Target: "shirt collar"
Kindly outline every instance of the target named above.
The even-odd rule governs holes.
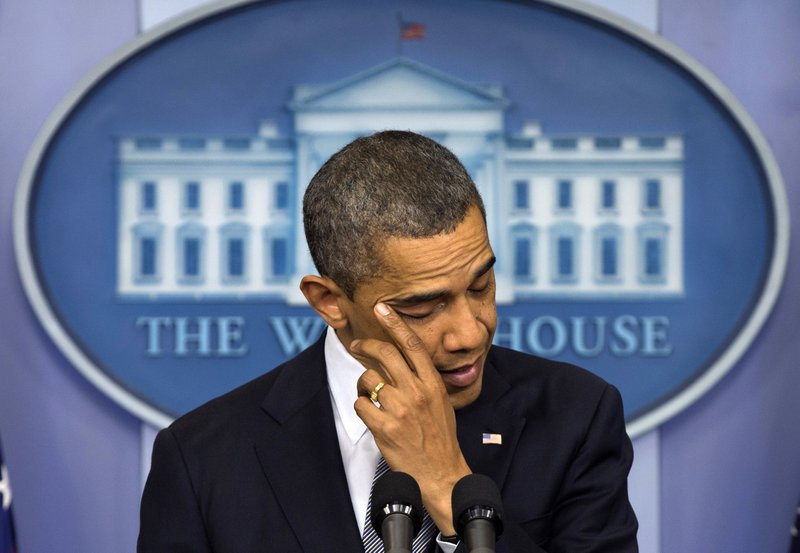
[[[367,430],[366,426],[356,413],[353,406],[358,396],[357,389],[357,382],[360,376],[364,373],[365,369],[346,349],[339,339],[332,327],[328,327],[324,347],[324,351],[328,383],[334,407],[337,411],[346,433],[352,443],[356,443]]]

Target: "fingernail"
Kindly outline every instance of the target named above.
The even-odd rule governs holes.
[[[375,307],[375,310],[382,316],[387,316],[390,314],[390,310],[386,304],[382,303],[377,303]]]
[[[350,348],[351,350],[356,347],[360,344],[360,340],[358,339],[354,339],[350,344]]]

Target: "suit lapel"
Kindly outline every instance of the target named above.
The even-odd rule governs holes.
[[[258,435],[255,445],[256,452],[265,474],[303,550],[310,551],[358,551],[363,548],[353,510],[339,448],[325,372],[323,342],[321,340],[286,366],[262,405],[266,422],[264,431]],[[475,403],[457,412],[457,435],[466,460],[473,471],[492,477],[502,490],[525,420],[514,408],[511,386],[487,359],[482,394]],[[502,445],[483,444],[483,433],[502,435]]]
[[[337,438],[325,371],[323,342],[319,341],[286,367],[262,404],[262,409],[269,415],[267,429],[257,440],[255,448],[265,474],[304,551],[358,551],[363,547],[353,512]]]
[[[462,451],[472,471],[489,476],[502,488],[520,436],[525,424],[525,418],[515,411],[511,386],[487,359],[484,370],[483,388],[480,396],[476,402],[457,412],[457,434]],[[485,434],[499,434],[502,438],[502,444],[483,444],[483,436]]]

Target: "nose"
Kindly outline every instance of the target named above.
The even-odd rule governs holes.
[[[460,297],[451,304],[447,319],[447,326],[443,338],[443,346],[448,352],[453,353],[462,351],[467,352],[477,349],[484,344],[488,330],[479,318],[480,310],[480,305],[472,302],[466,297]]]

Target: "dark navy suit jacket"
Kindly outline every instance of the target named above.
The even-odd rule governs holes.
[[[299,356],[251,382],[192,411],[158,434],[153,451],[152,466],[142,499],[138,553],[346,553],[363,551],[339,450],[325,370],[322,339]],[[636,552],[637,521],[627,499],[627,476],[632,460],[632,448],[625,431],[620,395],[615,388],[582,369],[493,346],[485,367],[483,390],[476,402],[456,412],[458,439],[471,470],[492,477],[501,489],[505,511],[505,531],[497,545],[497,552],[534,553]],[[482,444],[482,433],[501,434],[502,445]]]

